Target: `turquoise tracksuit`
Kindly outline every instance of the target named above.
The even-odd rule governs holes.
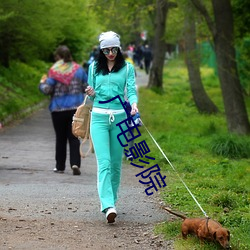
[[[105,212],[105,208],[114,207],[117,201],[118,191],[120,185],[123,148],[118,140],[117,135],[121,133],[121,129],[116,124],[123,121],[127,118],[125,111],[121,113],[114,113],[113,116],[109,114],[110,111],[121,110],[123,109],[121,102],[117,99],[104,104],[100,104],[99,101],[108,101],[118,95],[119,95],[124,103],[124,89],[130,103],[137,103],[137,98],[135,80],[135,73],[133,65],[129,63],[117,72],[112,72],[106,75],[99,74],[95,74],[94,63],[92,63],[89,68],[88,79],[88,84],[95,89],[95,97],[91,98],[93,101],[93,108],[101,108],[102,111],[107,111],[107,113],[92,111],[91,118],[90,132],[94,147],[97,163],[98,170],[97,175],[97,187],[101,205],[101,211]],[[125,138],[123,136],[118,137],[125,143]]]

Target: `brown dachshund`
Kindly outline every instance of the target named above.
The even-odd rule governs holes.
[[[165,207],[162,208],[164,209],[170,213],[183,219],[183,222],[181,228],[182,233],[182,237],[187,240],[187,235],[190,234],[196,235],[201,241],[207,240],[214,241],[218,242],[224,249],[231,249],[229,242],[230,238],[230,233],[227,229],[222,227],[222,226],[219,222],[212,220],[209,218],[187,218],[187,217],[183,215],[173,211]]]

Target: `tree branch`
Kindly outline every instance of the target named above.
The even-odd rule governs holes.
[[[199,0],[191,0],[191,1],[194,6],[201,14],[205,19],[209,29],[211,32],[213,36],[214,38],[216,34],[216,29],[215,25],[206,8],[203,3]]]

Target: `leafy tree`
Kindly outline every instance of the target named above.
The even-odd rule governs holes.
[[[166,25],[167,15],[170,8],[177,7],[176,3],[168,1],[169,0],[157,0],[156,3],[155,27],[154,44],[153,42],[154,54],[152,66],[150,72],[148,87],[158,87],[156,88],[162,89],[163,83],[162,79],[163,73],[163,68],[165,59],[166,47],[166,43],[164,39],[165,32],[166,28]]]
[[[245,11],[250,9],[250,1],[246,0],[232,0],[232,9],[234,18],[235,30],[235,34],[236,38],[241,38],[241,39],[245,37],[250,36],[250,15],[249,11]]]
[[[232,6],[231,8],[230,0],[211,0],[212,4],[214,17],[212,18],[204,4],[199,0],[191,0],[194,5],[197,9],[204,17],[212,35],[214,44],[218,68],[218,72],[221,86],[227,122],[228,127],[228,131],[240,134],[250,134],[250,126],[249,122],[242,89],[240,83],[236,61],[236,56],[234,44],[233,19]]]
[[[200,71],[200,57],[199,53],[197,49],[196,38],[196,27],[195,20],[196,22],[194,7],[188,1],[185,7],[185,21],[184,36],[185,44],[184,48],[186,57],[186,62],[188,71],[189,79],[191,90],[195,104],[198,109],[200,113],[207,113],[209,114],[218,112],[218,109],[208,96],[202,83]]]
[[[112,30],[116,32],[121,35],[122,39],[121,38],[123,49],[128,44],[132,42],[138,44],[142,42],[140,36],[141,31],[146,29],[150,38],[153,34],[152,29],[152,25],[154,13],[154,0],[143,0],[139,1],[127,0],[112,0],[108,1],[104,0],[94,0],[92,5],[97,16],[98,23],[102,24],[102,30],[100,31]]]
[[[87,10],[89,1],[82,0],[70,2],[66,2],[62,0],[53,1],[43,0],[32,1],[32,0],[19,1],[15,0],[2,0],[0,3],[0,9],[3,15],[0,21],[0,63],[8,68],[11,59],[17,59],[26,62],[36,59],[48,60],[51,54],[58,45],[64,43],[72,49],[73,56],[81,60],[83,56],[83,51],[91,47],[90,44],[95,38],[94,34],[95,20],[89,15],[93,13],[91,10]]]
[[[250,13],[246,10],[250,8],[250,1],[246,0],[233,0],[232,2],[232,6],[234,18],[234,27],[236,39],[237,55],[238,67],[240,76],[241,84],[243,87],[246,95],[250,96],[250,81],[249,83],[250,75],[250,20]]]
[[[164,37],[165,42],[169,44],[179,44],[181,40],[182,41],[184,33],[184,20],[185,18],[183,8],[184,4],[182,3],[183,1],[186,2],[186,0],[178,0],[180,1],[176,1],[177,7],[175,8],[171,8],[171,9],[168,13],[166,23],[166,28],[165,32]]]
[[[3,13],[13,13],[8,18],[0,22],[0,50],[4,55],[1,59],[2,64],[8,67],[10,59],[14,58],[19,60],[26,61],[36,55],[38,50],[43,51],[45,46],[50,47],[55,39],[56,34],[53,33],[53,36],[49,33],[47,28],[49,23],[46,23],[48,19],[44,19],[45,13],[49,15],[50,13],[45,12],[46,9],[50,10],[50,8],[46,6],[48,8],[44,8],[45,5],[39,0],[36,4],[37,7],[34,11],[34,2],[29,0],[24,2],[12,0],[4,0],[0,3]],[[55,28],[54,33],[58,32]]]

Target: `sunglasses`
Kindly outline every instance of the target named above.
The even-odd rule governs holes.
[[[118,47],[114,47],[110,49],[106,48],[102,49],[104,55],[109,55],[109,54],[111,50],[112,54],[117,54],[118,50]]]

